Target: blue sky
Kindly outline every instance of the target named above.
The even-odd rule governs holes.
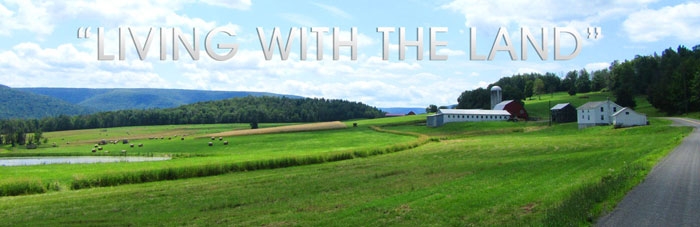
[[[700,43],[700,2],[692,1],[621,0],[617,1],[479,1],[465,0],[443,1],[237,1],[210,0],[194,1],[11,1],[0,1],[0,83],[12,87],[163,88],[259,91],[359,101],[379,107],[422,107],[432,104],[443,105],[456,103],[456,99],[462,91],[486,86],[502,77],[531,72],[564,74],[568,71],[585,68],[590,71],[606,67],[614,60],[630,59],[639,54],[645,55],[682,45],[692,47]],[[181,45],[179,60],[173,61],[171,36],[166,35],[167,60],[159,60],[160,40],[156,35],[145,60],[140,60],[130,36],[126,36],[125,61],[99,61],[97,57],[97,27],[102,27],[106,54],[118,55],[118,27],[131,28],[143,44],[150,28],[165,28],[166,32],[178,27],[192,43],[192,28],[199,29],[200,60],[192,60]],[[528,46],[528,59],[512,61],[507,51],[498,51],[492,61],[470,60],[470,51],[475,50],[478,55],[488,55],[501,27],[507,32],[519,59],[521,54],[520,28],[527,27],[537,40],[542,40],[541,27],[547,30],[548,60],[541,60],[533,48]],[[300,60],[300,34],[295,32],[289,59],[282,61],[276,48],[272,60],[265,60],[256,28],[263,27],[268,45],[273,28],[278,26],[285,42],[291,28],[305,28],[307,32],[307,60]],[[351,60],[350,48],[340,47],[340,60],[333,60],[332,31],[323,35],[323,60],[316,60],[316,36],[308,31],[312,27],[339,27],[339,40],[350,40],[350,27],[356,27],[358,32],[357,60]],[[554,61],[554,27],[571,28],[581,35],[580,53],[571,60]],[[238,45],[236,55],[227,61],[215,61],[207,56],[203,43],[207,32],[219,26],[237,33],[232,38],[221,34],[214,36],[214,43],[234,43]],[[416,60],[416,47],[406,47],[406,60],[398,60],[399,27],[406,27],[406,40],[415,40],[417,27],[423,27],[423,60]],[[449,56],[446,61],[430,61],[429,56],[429,31],[430,27],[446,27],[449,31],[437,34],[436,41],[446,41],[448,45],[436,47],[437,54]],[[396,31],[389,35],[389,60],[382,60],[382,33],[377,32],[377,27],[393,27]],[[561,54],[570,54],[576,45],[570,35],[561,34]],[[601,35],[597,38],[588,38],[587,27],[600,27]],[[80,27],[91,27],[90,38],[77,38]],[[476,28],[476,48],[470,49],[470,28]]]

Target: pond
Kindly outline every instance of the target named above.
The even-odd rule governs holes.
[[[57,156],[55,157],[4,157],[0,158],[0,166],[18,166],[33,165],[56,164],[79,164],[98,163],[121,162],[137,162],[170,160],[170,157],[151,157],[129,156]]]

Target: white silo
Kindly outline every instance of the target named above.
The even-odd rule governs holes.
[[[501,87],[497,86],[493,86],[490,91],[491,93],[491,109],[493,109],[496,105],[502,101],[502,91]]]

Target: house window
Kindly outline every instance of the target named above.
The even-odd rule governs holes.
[[[604,120],[604,115],[601,115],[601,120]]]
[[[600,109],[601,112],[604,112],[604,108],[602,106]]]
[[[629,112],[625,112],[626,115],[629,115]]]
[[[617,112],[616,107],[613,107],[613,112]]]

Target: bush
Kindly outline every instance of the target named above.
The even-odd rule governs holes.
[[[18,181],[7,183],[0,186],[0,196],[13,196],[20,195],[37,194],[46,192],[47,190],[40,180],[18,180]]]

